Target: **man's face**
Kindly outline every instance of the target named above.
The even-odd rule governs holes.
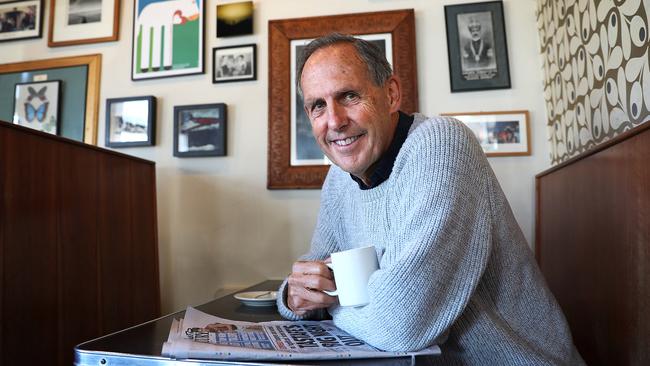
[[[327,157],[340,168],[366,181],[372,172],[373,165],[389,147],[395,131],[400,100],[399,84],[393,76],[382,86],[376,86],[370,78],[366,65],[359,59],[355,47],[351,44],[344,43],[320,49],[313,53],[306,63],[302,73],[301,86],[303,91],[305,110],[311,122],[314,137]]]

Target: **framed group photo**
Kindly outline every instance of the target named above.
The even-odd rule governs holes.
[[[321,187],[330,165],[329,161],[321,151],[312,133],[311,123],[304,111],[303,102],[297,91],[295,83],[299,58],[305,46],[313,39],[334,32],[351,35],[368,40],[384,52],[395,73],[402,82],[402,110],[408,113],[416,112],[418,108],[415,43],[414,13],[412,9],[279,20],[269,21],[269,129],[267,189],[317,189]]]
[[[454,117],[468,126],[473,132],[487,156],[522,156],[531,154],[529,140],[530,142],[529,113],[527,110],[519,110],[515,111],[481,112],[455,113],[448,113],[442,115]]]
[[[53,47],[104,42],[118,40],[120,8],[120,0],[50,0],[49,13],[49,23],[48,46]]]
[[[15,93],[13,123],[41,131],[56,135],[58,134],[59,118],[59,104],[61,89],[61,80],[52,80],[50,81],[21,83],[15,84]]]
[[[112,98],[106,100],[106,117],[105,122],[106,128],[105,139],[105,146],[114,148],[121,147],[151,146],[155,144],[156,104],[156,98],[153,96],[142,96],[140,97]]]
[[[225,156],[227,152],[227,109],[225,104],[221,103],[210,104],[177,106],[174,107],[174,150],[173,155],[177,157],[198,157]]]
[[[132,51],[132,81],[197,74],[204,74],[204,34],[205,0],[135,0],[134,11]]]
[[[240,81],[257,80],[256,49],[256,44],[250,44],[247,45],[223,47],[213,48],[213,83],[219,83]]]
[[[21,0],[17,1],[4,1],[0,2],[0,42],[7,41],[20,40],[38,38],[42,37],[43,11],[43,0]]]
[[[511,88],[509,66],[502,1],[483,2],[445,6],[445,13],[451,92],[458,92],[479,90]]]

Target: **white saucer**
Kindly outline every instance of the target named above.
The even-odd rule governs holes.
[[[277,295],[277,291],[253,291],[249,292],[236,293],[233,297],[239,300],[245,305],[250,306],[262,307],[273,306],[276,304]]]

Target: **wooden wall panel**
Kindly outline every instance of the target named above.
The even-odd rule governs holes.
[[[39,348],[41,352],[32,352],[32,344],[26,342],[23,337],[16,336],[16,330],[25,329],[33,329],[41,339],[57,339],[57,257],[58,251],[56,237],[57,230],[55,216],[56,202],[54,173],[56,169],[56,156],[54,148],[44,140],[35,140],[26,135],[18,135],[6,140],[4,171],[5,207],[3,218],[5,222],[3,261],[3,313],[2,325],[4,337],[2,357],[7,365],[16,363],[9,360],[17,360],[26,355],[31,355],[30,362],[47,364],[49,359],[57,353],[57,342],[44,342]]]
[[[0,365],[29,363],[48,365],[70,365],[73,361],[73,347],[78,343],[160,316],[155,200],[155,167],[151,162],[13,125],[0,121],[0,322]],[[26,330],[39,336],[34,342],[26,342],[24,335]]]
[[[537,229],[536,252],[541,268],[566,315],[572,330],[576,345],[589,365],[650,365],[650,319],[647,315],[650,303],[650,200],[650,125],[635,129],[586,155],[582,155],[537,176]]]
[[[110,302],[102,301],[101,312],[104,323],[103,333],[111,333],[124,328],[129,324],[133,324],[133,313],[132,309],[134,292],[134,270],[135,262],[132,254],[131,227],[132,217],[131,202],[130,171],[129,162],[107,155],[98,157],[98,180],[99,192],[97,212],[99,217],[118,218],[120,220],[99,220],[98,225],[98,237],[100,262],[100,285],[103,299],[124,299],[119,306]]]
[[[150,313],[160,313],[160,295],[158,289],[158,285],[154,288],[145,284],[159,283],[158,272],[158,261],[147,260],[152,251],[157,252],[157,232],[156,217],[149,215],[132,215],[132,242],[141,244],[132,248],[132,254],[134,262],[140,264],[134,267],[133,279],[135,287],[143,290],[134,294],[133,308],[134,320],[138,322],[146,321]],[[131,169],[131,185],[132,190],[131,211],[136,212],[142,210],[156,212],[156,195],[150,193],[151,188],[150,182],[155,181],[154,170]]]
[[[57,160],[60,174],[57,175],[58,194],[61,204],[58,208],[59,222],[58,240],[60,244],[59,266],[60,280],[58,286],[60,295],[59,300],[59,347],[62,351],[59,356],[59,364],[69,365],[73,363],[73,347],[79,343],[79,339],[90,339],[101,333],[101,319],[98,307],[100,301],[98,264],[97,235],[97,223],[99,215],[95,214],[97,210],[98,181],[97,176],[97,156],[93,154],[83,154],[83,147],[64,144],[59,148]]]

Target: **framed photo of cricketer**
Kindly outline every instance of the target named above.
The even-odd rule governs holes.
[[[321,187],[330,165],[312,135],[310,123],[303,109],[302,99],[297,92],[295,83],[297,70],[297,61],[302,50],[308,42],[318,37],[334,32],[350,35],[368,40],[384,51],[396,74],[402,82],[402,111],[409,113],[415,112],[418,108],[415,42],[414,13],[412,9],[279,20],[270,20],[269,25],[269,128],[267,189],[317,189]]]
[[[132,80],[136,81],[140,80],[197,74],[204,74],[204,36],[205,0],[135,0],[134,9],[132,52]]]
[[[450,81],[452,92],[511,88],[508,57],[502,1],[485,2],[445,6],[445,12]]]

